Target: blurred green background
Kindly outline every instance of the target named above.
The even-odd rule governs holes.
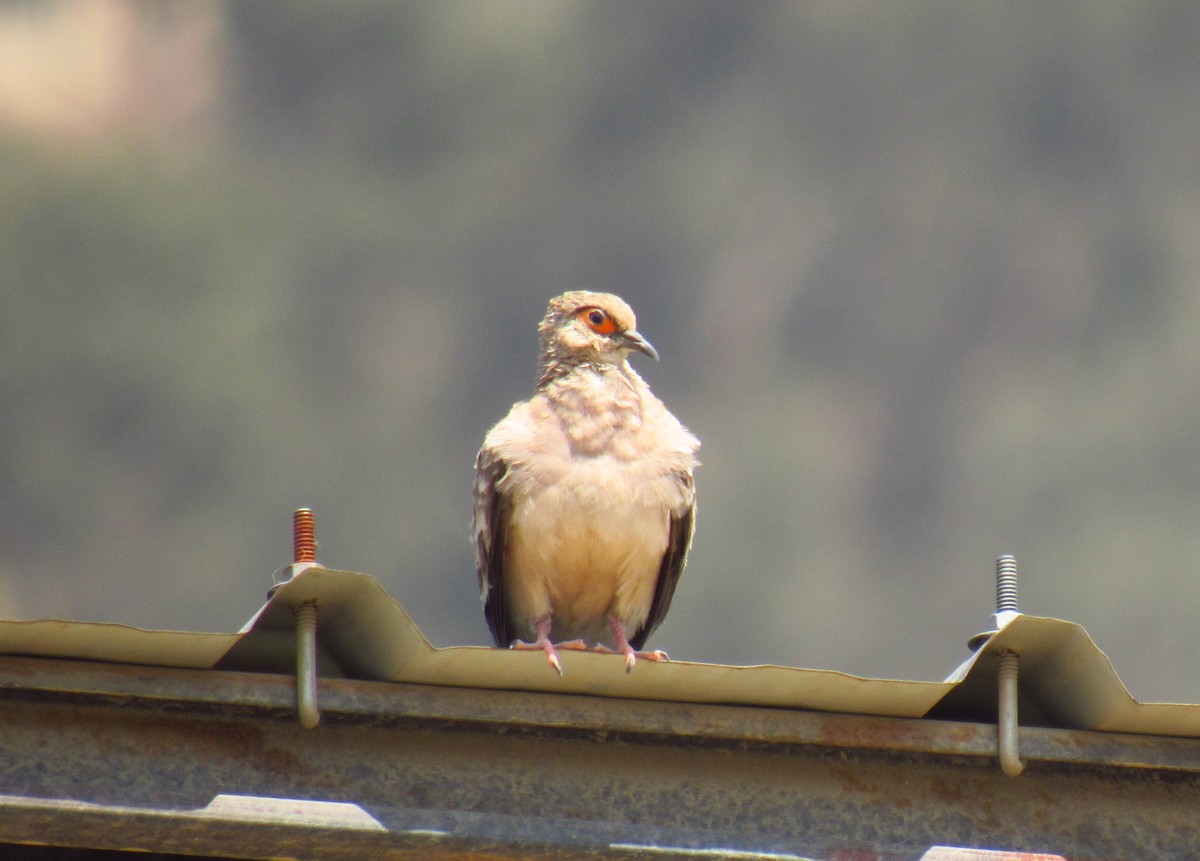
[[[795,665],[887,677],[942,679],[994,609],[994,556],[1017,554],[1023,611],[1082,622],[1138,698],[1200,702],[1194,614],[1200,595],[1200,5],[1186,0],[1042,2],[675,2],[560,0],[408,2],[134,2],[130,0],[6,0],[0,9],[0,606],[6,618],[59,617],[200,630],[235,630],[261,604],[273,570],[290,560],[290,511],[315,508],[323,563],[375,574],[437,646],[487,642],[467,534],[473,456],[488,426],[533,389],[537,325],[549,297],[567,289],[608,290],[627,298],[664,361],[633,363],[702,441],[697,539],[670,617],[651,643],[681,660]]]

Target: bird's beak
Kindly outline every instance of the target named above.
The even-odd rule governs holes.
[[[622,339],[627,348],[638,351],[647,355],[656,361],[659,361],[659,354],[652,344],[639,333],[635,330],[628,330],[623,334]]]

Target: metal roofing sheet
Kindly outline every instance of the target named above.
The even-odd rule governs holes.
[[[402,606],[368,575],[313,566],[284,583],[239,633],[199,633],[144,630],[121,625],[63,621],[0,621],[0,653],[164,666],[294,673],[293,609],[314,601],[318,608],[319,675],[473,688],[582,694],[652,700],[793,708],[866,715],[991,720],[995,714],[995,654],[1008,649],[1021,655],[1021,723],[1132,733],[1200,737],[1200,705],[1138,703],[1123,686],[1108,659],[1079,625],[1056,619],[1017,615],[945,681],[913,681],[863,678],[833,671],[764,665],[744,667],[674,661],[661,664],[642,662],[628,675],[619,656],[585,652],[563,652],[564,676],[549,671],[542,654],[480,647],[433,648]]]

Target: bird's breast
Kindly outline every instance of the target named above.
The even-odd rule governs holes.
[[[511,520],[506,570],[516,618],[524,625],[551,614],[557,638],[606,639],[606,614],[612,612],[636,628],[646,620],[668,538],[670,510],[642,488],[634,489],[627,480],[598,464],[574,469],[573,474],[524,498]]]
[[[552,390],[548,397],[560,432],[575,455],[585,457],[608,453],[627,460],[638,455],[636,443],[645,428],[644,415],[646,392],[631,379],[616,372],[589,372],[575,375]]]

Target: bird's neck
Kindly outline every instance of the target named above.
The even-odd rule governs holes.
[[[576,374],[591,374],[603,377],[623,378],[626,383],[630,383],[637,376],[624,358],[617,362],[609,362],[594,358],[583,357],[576,355],[562,355],[547,351],[540,359],[540,372],[537,387],[539,391],[545,392],[556,383],[560,383]]]
[[[556,415],[573,453],[580,456],[591,456],[628,450],[628,445],[621,445],[642,432],[649,393],[646,384],[626,362],[616,365],[582,361],[566,372],[553,376],[540,387],[540,396],[546,399],[552,414]]]

